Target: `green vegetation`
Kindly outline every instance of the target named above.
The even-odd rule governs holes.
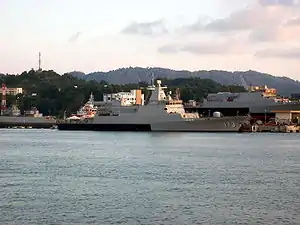
[[[35,106],[45,115],[54,115],[62,117],[65,110],[67,114],[77,111],[80,106],[88,99],[91,92],[94,94],[95,100],[102,100],[103,93],[110,93],[124,91],[147,86],[145,83],[120,85],[109,84],[103,81],[99,83],[92,81],[86,81],[75,78],[68,74],[60,75],[51,70],[39,72],[31,70],[20,75],[8,75],[0,77],[1,83],[5,83],[7,87],[22,87],[24,92],[24,93],[17,96],[7,96],[8,107],[15,103],[20,108],[21,112]],[[227,91],[238,92],[245,91],[243,87],[235,86],[224,86],[208,79],[190,78],[181,78],[172,80],[162,79],[163,84],[168,85],[169,89],[173,91],[177,88],[180,88],[182,100],[186,101],[191,99],[200,100],[208,93],[223,91]],[[142,92],[146,92],[144,88]]]

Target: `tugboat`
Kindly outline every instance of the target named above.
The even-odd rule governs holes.
[[[72,119],[72,118],[76,120],[79,119],[93,118],[96,115],[98,107],[96,106],[95,105],[93,93],[91,93],[90,96],[89,100],[78,110],[76,114],[72,114],[68,119]]]

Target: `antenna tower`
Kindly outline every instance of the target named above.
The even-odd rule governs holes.
[[[41,66],[41,52],[39,52],[39,58],[38,67],[39,65],[38,71],[42,71]]]

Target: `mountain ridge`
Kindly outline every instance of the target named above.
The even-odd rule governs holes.
[[[79,71],[75,71],[67,73],[76,78],[86,80],[94,80],[98,82],[104,81],[113,84],[123,84],[143,82],[150,82],[152,78],[152,74],[154,74],[155,78],[165,78],[170,79],[181,78],[196,77],[204,79],[210,79],[223,85],[233,85],[246,86],[243,84],[252,85],[257,85],[261,86],[266,85],[271,88],[277,89],[280,95],[289,96],[293,93],[300,92],[300,82],[287,77],[272,76],[273,75],[252,70],[244,71],[235,71],[231,72],[222,70],[199,70],[195,71],[183,70],[175,70],[167,68],[155,67],[148,68],[138,67],[128,67],[126,68],[121,68],[105,72],[100,72],[84,73]]]

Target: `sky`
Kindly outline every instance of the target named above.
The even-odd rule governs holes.
[[[0,0],[0,73],[6,73],[15,74],[38,67],[38,52],[42,53],[42,69],[52,69],[59,73],[74,71],[81,71],[87,73],[98,71],[108,71],[123,67],[135,66],[148,67],[161,67],[182,70],[218,70],[237,71],[256,70],[278,76],[285,76],[300,80],[300,0],[150,0],[84,0]]]

